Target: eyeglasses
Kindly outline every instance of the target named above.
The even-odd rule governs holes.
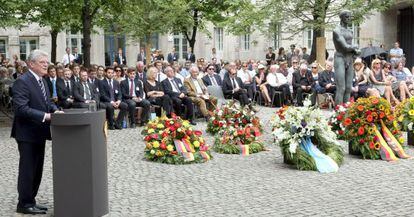
[[[208,68],[208,70],[214,70],[214,68]]]
[[[312,67],[312,69],[317,69],[317,67]]]
[[[117,72],[121,72],[123,70],[117,70],[119,69],[115,70]]]
[[[298,62],[292,62],[292,64],[298,64]]]

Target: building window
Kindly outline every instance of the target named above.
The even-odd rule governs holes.
[[[20,59],[24,61],[26,60],[31,51],[39,48],[39,42],[37,37],[21,37],[19,38],[20,44]]]
[[[177,52],[179,59],[187,56],[188,47],[188,43],[186,38],[180,33],[174,33],[173,37],[174,39],[174,47],[176,52]]]
[[[271,22],[270,27],[271,36],[273,43],[272,47],[276,50],[280,47],[281,33],[281,24],[277,22]]]
[[[215,37],[215,46],[218,51],[222,51],[223,49],[223,28],[220,28],[216,27],[215,29],[214,27]]]
[[[7,56],[7,51],[8,43],[7,38],[0,38],[0,55],[1,55],[6,58]]]
[[[242,40],[241,41],[243,50],[249,50],[250,48],[250,34],[246,34],[242,36]]]
[[[82,32],[79,31],[77,32],[73,30],[68,30],[67,32],[66,43],[66,47],[68,47],[71,49],[71,53],[74,53],[74,49],[75,47],[78,48],[78,54],[82,54],[83,53],[82,51],[83,37]]]
[[[309,48],[311,48],[313,43],[313,29],[312,29],[308,27],[304,29],[304,35],[303,40],[304,38],[304,44]]]

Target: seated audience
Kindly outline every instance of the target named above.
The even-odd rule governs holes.
[[[390,103],[399,104],[399,100],[394,96],[391,85],[392,85],[392,78],[387,77],[382,69],[381,65],[381,61],[378,59],[374,59],[371,64],[371,68],[370,79],[373,85],[373,88],[377,89],[380,95],[381,96],[385,96],[385,97]]]
[[[270,95],[273,97],[275,91],[281,91],[282,93],[283,104],[285,105],[289,104],[289,99],[290,101],[291,95],[289,85],[287,80],[285,76],[278,70],[278,66],[276,65],[271,65],[269,71],[269,72],[266,78],[268,84],[267,85],[268,90]]]
[[[255,75],[250,74],[250,71],[248,70],[248,66],[246,62],[242,62],[244,63],[241,63],[241,68],[238,70],[237,75],[242,81],[244,85],[244,87],[247,91],[248,96],[250,100],[253,99],[253,95],[255,91],[254,81],[253,76]]]
[[[70,69],[66,68],[65,68],[63,73],[64,75],[63,79],[58,79],[56,82],[56,86],[58,102],[58,106],[64,109],[67,109],[72,107],[74,100],[73,94],[73,90],[75,85],[73,80],[71,79],[72,75],[72,71]]]
[[[400,100],[402,101],[408,97],[406,96],[410,97],[412,96],[407,86],[408,76],[404,71],[404,67],[402,62],[398,62],[392,72],[392,76],[395,78],[393,84],[392,82],[392,87],[393,91],[399,90]],[[391,72],[391,64],[385,64],[383,69],[386,74],[386,75]]]
[[[256,88],[261,92],[265,102],[265,106],[270,106],[271,104],[272,99],[270,98],[269,93],[267,86],[268,83],[266,79],[267,75],[266,70],[264,65],[260,64],[257,68],[258,69],[258,73],[254,76],[256,85]],[[254,64],[258,65],[255,63],[252,64],[255,65]],[[254,68],[254,66],[252,67]]]
[[[293,73],[293,77],[292,82],[296,97],[297,103],[299,106],[303,106],[303,93],[307,93],[310,94],[310,97],[312,105],[314,105],[316,101],[316,92],[314,88],[312,88],[314,85],[312,74],[308,69],[306,64],[301,64],[301,65],[298,72]]]
[[[90,104],[94,104],[96,109],[97,107],[98,109],[99,99],[99,94],[93,84],[88,82],[88,73],[86,68],[81,68],[80,71],[80,82],[76,82],[73,90],[74,100],[73,107],[76,108],[88,108]]]
[[[324,92],[328,93],[335,94],[336,90],[336,87],[335,74],[333,71],[333,63],[329,61],[326,61],[325,68],[325,69],[320,75],[318,80],[321,87],[324,88]],[[312,64],[312,73],[314,69],[315,66],[317,71],[317,64]],[[319,93],[318,89],[315,90]]]
[[[208,72],[206,74],[202,79],[205,86],[222,86],[222,82],[221,77],[217,74],[215,72],[216,69],[214,65],[213,64],[209,64],[207,67],[206,71]]]
[[[160,82],[156,81],[156,74],[158,73],[158,69],[155,67],[150,67],[147,71],[147,79],[144,83],[144,89],[147,96],[148,102],[149,100],[151,104],[161,106],[162,108],[165,112],[167,116],[167,117],[171,117],[172,109],[172,101],[170,97],[164,93],[163,87],[162,86]]]
[[[223,82],[223,86],[222,88],[224,96],[228,97],[229,98],[233,98],[239,101],[242,107],[243,106],[248,105],[250,109],[254,110],[248,97],[246,89],[244,89],[244,85],[242,81],[238,76],[237,78],[237,72],[235,67],[231,67],[227,77],[224,78]]]

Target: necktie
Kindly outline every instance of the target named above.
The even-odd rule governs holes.
[[[84,91],[86,98],[84,99],[88,100],[91,100],[91,96],[90,91],[88,87],[86,81],[84,84],[83,82]]]
[[[108,80],[109,85],[110,89],[110,95],[111,101],[114,101],[115,97],[114,99],[114,92],[113,88],[112,79],[110,80]]]
[[[54,79],[52,79],[52,87],[53,91],[52,96],[54,99],[57,95],[56,86],[56,80]]]
[[[44,98],[47,103],[47,97],[44,85],[42,81],[42,79],[40,79],[38,80],[39,84],[40,87]]]
[[[132,79],[130,79],[130,95],[133,96],[134,88],[133,89],[134,84]]]
[[[71,92],[70,84],[69,81],[66,81],[66,86],[68,91]]]
[[[180,91],[177,84],[173,78],[171,81],[175,87],[177,91],[177,92],[181,92]]]
[[[232,78],[232,84],[234,90],[236,87],[234,78]]]
[[[158,82],[161,82],[160,77],[160,73],[158,73]]]
[[[210,76],[210,80],[212,81],[213,86],[218,86],[218,85],[214,77],[215,76]]]

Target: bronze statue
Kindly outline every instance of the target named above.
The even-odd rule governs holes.
[[[348,102],[349,101],[352,89],[352,81],[354,76],[353,67],[353,63],[356,55],[360,54],[358,47],[354,45],[352,45],[353,33],[350,29],[346,28],[352,23],[352,15],[350,11],[344,10],[339,14],[340,20],[340,26],[336,27],[333,32],[333,40],[336,52],[335,51],[334,59],[335,79],[337,86],[335,100],[336,105]]]

